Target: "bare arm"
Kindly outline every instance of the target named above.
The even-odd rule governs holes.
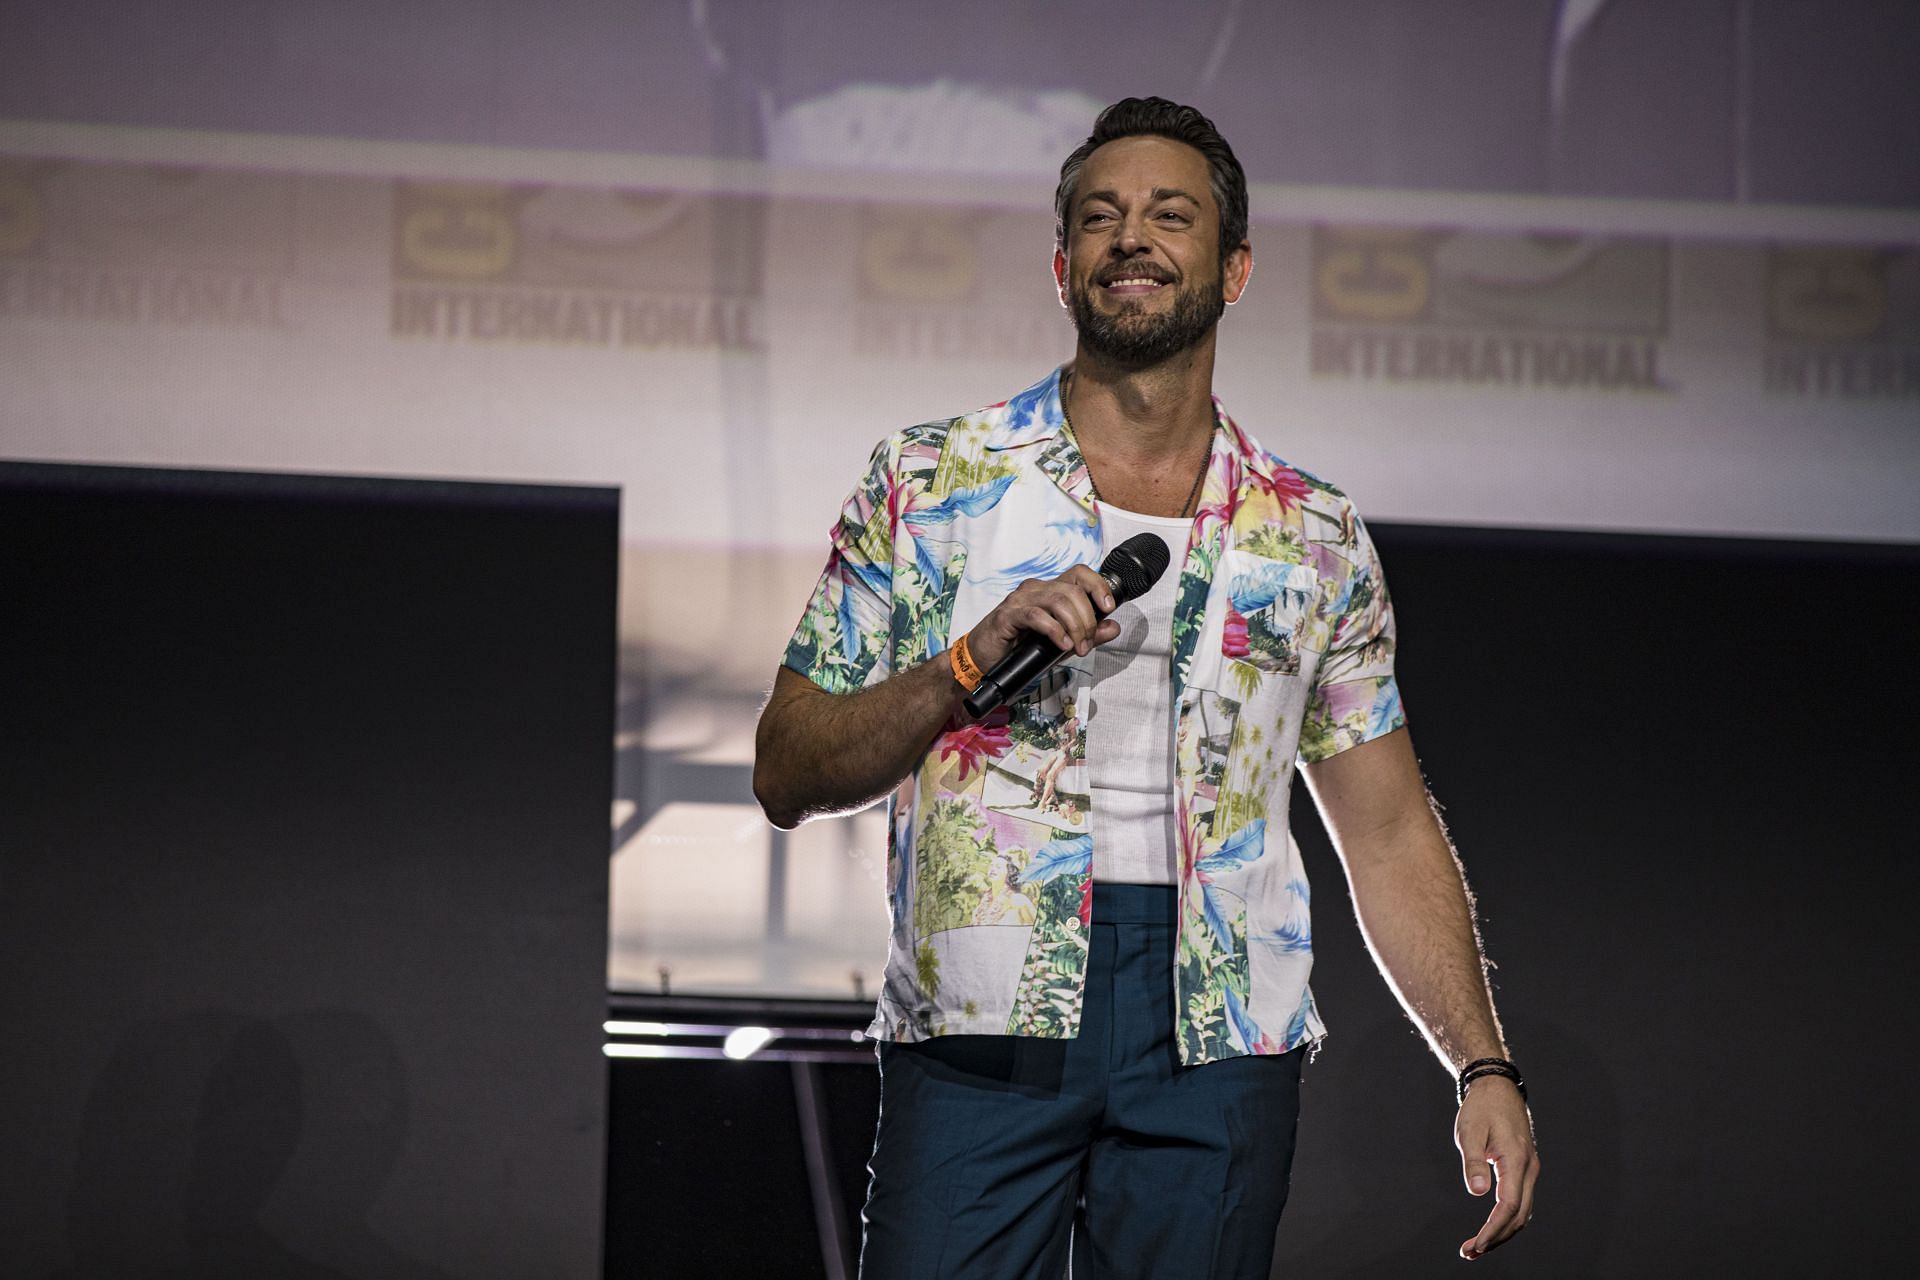
[[[777,827],[791,829],[810,817],[857,808],[886,793],[911,771],[942,726],[952,717],[966,691],[956,680],[944,655],[858,692],[836,696],[789,668],[781,667],[757,728],[753,786],[766,817]]]
[[[1302,769],[1343,860],[1365,941],[1391,988],[1451,1073],[1477,1058],[1508,1056],[1488,987],[1471,901],[1459,863],[1433,809],[1407,733],[1403,728]],[[1455,1135],[1469,1189],[1478,1196],[1489,1187],[1488,1164],[1498,1179],[1497,1201],[1482,1231],[1461,1246],[1462,1255],[1472,1259],[1510,1238],[1529,1219],[1539,1164],[1526,1105],[1510,1081],[1492,1076],[1475,1080],[1457,1119]]]
[[[858,808],[891,790],[916,767],[937,734],[956,712],[967,690],[955,679],[945,654],[847,695],[830,693],[791,669],[781,668],[757,728],[753,791],[772,824],[789,829],[811,817]],[[982,669],[991,668],[1011,648],[1020,630],[1034,630],[1083,655],[1118,634],[1118,625],[1101,617],[1114,603],[1107,582],[1082,565],[1053,580],[1026,580],[967,635],[970,652]]]

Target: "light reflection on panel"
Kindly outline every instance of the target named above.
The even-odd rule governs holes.
[[[790,834],[775,833],[751,805],[669,802],[618,850],[613,860],[609,984],[613,989],[640,992],[811,995],[866,999],[876,991],[886,945],[884,820],[879,811],[811,823]]]

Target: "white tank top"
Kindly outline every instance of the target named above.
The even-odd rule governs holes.
[[[1177,585],[1191,532],[1192,519],[1150,516],[1123,510],[1104,502],[1100,504],[1102,556],[1136,533],[1152,533],[1168,543],[1171,565],[1144,597],[1121,604],[1111,616],[1122,627],[1118,638],[1092,651],[1092,683],[1084,699],[1095,880],[1124,883],[1175,884],[1178,868],[1174,803],[1175,757],[1170,668],[1172,615]]]

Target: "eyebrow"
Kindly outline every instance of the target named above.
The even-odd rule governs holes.
[[[1199,207],[1203,207],[1197,197],[1183,189],[1164,187],[1155,187],[1150,194],[1150,203],[1157,203],[1172,199],[1183,199]],[[1089,192],[1080,198],[1079,203],[1083,204],[1095,201],[1103,201],[1117,206],[1120,202],[1117,192],[1103,188],[1103,190]]]

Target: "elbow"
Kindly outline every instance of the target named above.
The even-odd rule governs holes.
[[[778,787],[762,757],[757,756],[753,772],[752,788],[755,799],[769,823],[780,830],[791,830],[797,827],[805,816],[803,811],[790,805],[780,796]]]
[[[802,808],[792,804],[789,787],[783,785],[776,762],[783,755],[775,743],[770,721],[774,718],[770,706],[763,714],[756,729],[754,762],[752,773],[752,791],[755,799],[769,823],[780,830],[791,830],[798,826],[806,815]]]

